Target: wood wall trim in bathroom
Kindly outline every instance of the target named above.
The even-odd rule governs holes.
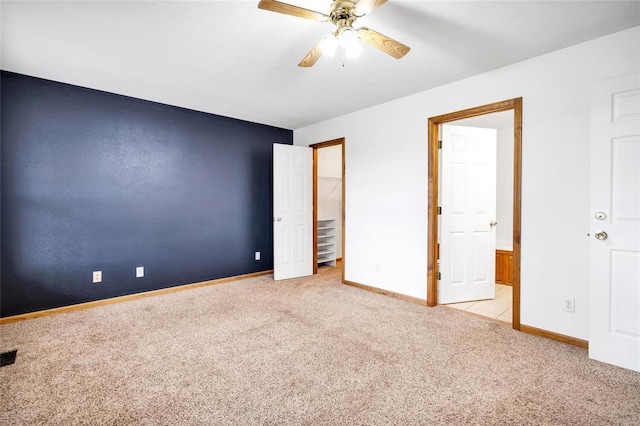
[[[500,250],[496,250],[496,272],[495,277],[496,283],[508,285],[513,285],[513,251]]]

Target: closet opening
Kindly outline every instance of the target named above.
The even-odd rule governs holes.
[[[318,267],[331,267],[342,266],[342,281],[344,281],[344,272],[345,258],[344,254],[345,240],[345,216],[344,212],[345,202],[345,183],[344,138],[340,138],[310,145],[313,150],[313,270],[314,275],[318,272]]]

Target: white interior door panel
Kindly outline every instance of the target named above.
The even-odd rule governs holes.
[[[590,294],[589,357],[595,359],[640,372],[640,73],[596,83],[592,91],[591,170]]]
[[[312,173],[313,163],[312,148],[278,144],[273,145],[273,201],[274,271],[274,279],[278,280],[310,275],[313,275],[313,217],[312,213],[313,205],[313,178]]]
[[[496,198],[496,166],[497,144],[496,130],[452,125],[442,125],[441,189],[440,248],[439,272],[440,276],[438,302],[442,304],[495,298]]]

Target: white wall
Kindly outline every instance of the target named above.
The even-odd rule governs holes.
[[[336,222],[336,235],[335,239],[336,245],[336,258],[342,258],[342,145],[336,145],[318,149],[318,219],[334,219]]]
[[[294,131],[294,144],[304,145],[345,136],[346,194],[346,279],[419,298],[426,299],[427,214],[427,118],[446,113],[523,96],[523,169],[522,222],[521,323],[527,325],[582,339],[588,339],[588,299],[589,267],[588,254],[589,196],[590,86],[592,82],[640,71],[640,26],[430,90]],[[562,299],[575,297],[575,314],[562,311]]]
[[[497,182],[496,189],[497,195],[496,204],[497,220],[498,224],[496,228],[496,248],[500,250],[513,251],[513,193],[514,153],[514,126],[497,128]]]

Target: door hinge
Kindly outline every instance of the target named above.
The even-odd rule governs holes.
[[[438,143],[438,149],[442,149],[442,140],[439,140]]]
[[[441,274],[439,271],[437,274],[437,280],[441,280]]]
[[[440,207],[437,207],[437,214],[440,215],[442,214],[442,207],[438,206]]]

